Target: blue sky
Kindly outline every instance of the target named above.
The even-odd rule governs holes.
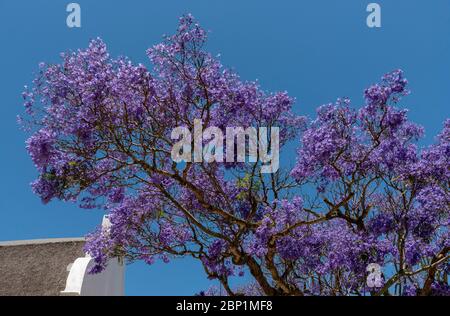
[[[444,119],[450,117],[450,0],[416,0],[376,1],[382,8],[382,28],[371,29],[366,26],[366,5],[372,1],[349,0],[264,1],[260,0],[194,1],[114,1],[108,0],[80,1],[82,26],[79,30],[66,27],[66,5],[71,1],[53,0],[36,0],[32,1],[0,0],[0,124],[0,132],[3,137],[0,152],[1,179],[0,184],[0,240],[9,240],[56,237],[71,237],[84,235],[101,222],[101,211],[79,209],[76,205],[57,202],[44,205],[32,194],[29,184],[37,174],[25,150],[24,142],[27,136],[17,128],[16,115],[22,112],[20,94],[24,85],[30,83],[39,62],[56,62],[60,52],[87,46],[89,39],[99,36],[106,42],[112,56],[126,55],[136,62],[148,63],[144,51],[161,40],[162,34],[170,34],[175,30],[179,16],[184,13],[192,13],[203,27],[211,31],[208,49],[215,54],[220,53],[222,62],[235,70],[246,80],[258,79],[263,88],[270,91],[287,90],[291,96],[296,97],[295,112],[312,116],[316,107],[344,96],[350,97],[356,106],[361,105],[363,88],[377,81],[384,73],[397,68],[403,69],[409,81],[412,94],[403,100],[402,105],[410,109],[410,119],[425,126],[426,136],[422,144],[429,144],[441,128]],[[190,260],[183,259],[167,264],[156,264],[152,266],[136,263],[126,267],[126,295],[190,295],[208,287],[211,282],[206,279],[200,266]],[[290,163],[294,158],[292,148],[282,156],[281,167]]]

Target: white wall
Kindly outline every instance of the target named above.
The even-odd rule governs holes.
[[[81,258],[77,258],[70,268],[70,271],[66,282],[66,286],[65,290],[61,292],[61,295],[90,296],[120,296],[124,295],[124,264],[116,258],[110,259],[105,270],[97,274],[90,274],[88,273],[94,264],[93,259],[89,256]]]
[[[106,267],[101,273],[95,274],[89,274],[89,272],[95,263],[89,255],[85,255],[87,257],[77,258],[72,265],[66,282],[66,286],[65,290],[61,292],[61,295],[99,296],[124,296],[124,263],[117,258],[110,258]],[[103,216],[102,228],[108,235],[111,224],[107,216]]]

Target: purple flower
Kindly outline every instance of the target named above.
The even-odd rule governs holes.
[[[365,104],[356,109],[347,97],[319,107],[315,118],[311,120],[294,114],[292,110],[295,100],[285,92],[266,92],[255,82],[245,81],[205,50],[207,34],[190,14],[181,17],[175,33],[146,51],[152,65],[135,64],[126,57],[114,58],[109,55],[106,45],[101,39],[93,39],[87,48],[61,54],[61,62],[54,64],[41,63],[34,83],[22,93],[26,114],[20,120],[31,134],[25,145],[39,174],[31,186],[45,204],[54,199],[79,202],[86,209],[99,208],[108,214],[111,225],[107,230],[100,228],[87,236],[86,251],[94,260],[93,273],[102,272],[111,257],[121,257],[129,261],[138,260],[151,264],[158,260],[167,263],[173,258],[190,256],[202,264],[208,278],[217,280],[227,295],[356,295],[379,294],[412,295],[449,295],[448,278],[449,266],[447,258],[449,246],[450,120],[445,121],[443,130],[432,145],[422,149],[418,141],[424,133],[423,128],[409,121],[407,110],[398,107],[400,99],[408,94],[407,82],[401,70],[391,72],[364,91]],[[291,139],[299,141],[296,160],[291,170],[285,168],[271,175],[259,174],[259,163],[174,163],[170,155],[174,144],[171,134],[175,127],[183,126],[192,129],[194,119],[201,119],[206,127],[279,127],[281,150]],[[383,280],[396,280],[388,290],[367,287],[368,266],[375,263],[383,267]],[[247,286],[231,287],[233,277],[245,274],[251,279]],[[216,295],[223,292],[215,287],[199,295]]]

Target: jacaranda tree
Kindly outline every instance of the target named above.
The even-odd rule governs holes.
[[[61,64],[42,64],[32,86],[23,93],[27,113],[22,122],[32,133],[26,146],[40,176],[31,186],[45,204],[53,199],[79,202],[83,208],[100,208],[109,214],[110,229],[99,229],[88,236],[86,248],[97,264],[93,272],[102,271],[111,255],[148,262],[190,256],[200,261],[208,277],[219,281],[229,295],[250,294],[281,295],[449,295],[449,240],[450,120],[446,120],[444,127],[434,145],[421,149],[417,144],[423,129],[407,120],[407,111],[400,107],[401,98],[407,94],[407,82],[400,69],[386,74],[379,83],[364,91],[365,105],[354,109],[347,98],[319,107],[315,120],[297,116],[290,110],[295,101],[284,92],[266,93],[254,82],[246,82],[205,51],[206,34],[189,14],[181,18],[177,33],[147,51],[152,66],[136,65],[126,58],[112,59],[101,39],[93,40],[87,49],[63,54]],[[279,141],[281,148],[289,141],[299,142],[298,156],[274,173],[261,173],[262,162],[174,162],[170,154],[175,141],[170,135],[177,125],[193,129],[194,119],[202,119],[203,127],[214,126],[224,130],[227,126],[279,128]],[[253,281],[248,287],[237,289],[229,286],[229,277],[248,274]],[[384,274],[378,276],[373,264],[379,265]]]

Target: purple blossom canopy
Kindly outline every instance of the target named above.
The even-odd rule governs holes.
[[[219,61],[203,49],[208,35],[189,14],[181,17],[177,31],[147,51],[150,67],[135,63],[126,58],[111,58],[102,40],[94,39],[86,49],[63,53],[59,64],[41,64],[36,78],[24,94],[26,113],[23,124],[32,134],[25,145],[40,175],[31,186],[45,204],[54,199],[79,202],[83,208],[99,208],[108,213],[112,228],[106,231],[100,228],[89,235],[86,249],[97,263],[92,272],[102,271],[111,255],[152,263],[156,260],[167,262],[172,258],[190,256],[200,261],[208,277],[219,280],[227,294],[298,295],[449,295],[449,246],[450,118],[445,121],[443,130],[430,147],[420,148],[417,142],[423,134],[423,128],[408,121],[407,110],[401,106],[402,98],[408,94],[407,82],[401,70],[393,71],[364,91],[365,105],[354,108],[348,98],[318,107],[316,118],[311,120],[292,113],[294,99],[285,92],[267,93],[255,82],[244,81],[233,71],[222,66]],[[204,127],[214,126],[224,129],[229,126],[280,128],[280,147],[291,141],[299,142],[296,161],[291,170],[282,169],[272,174],[259,173],[261,162],[231,163],[174,163],[170,154],[174,142],[170,134],[176,126],[193,127],[195,119],[201,119]],[[368,267],[373,262],[383,268],[382,283],[375,287],[367,287]],[[232,276],[250,275],[252,283],[242,288],[231,288],[228,281]],[[218,291],[210,289],[207,295]]]

